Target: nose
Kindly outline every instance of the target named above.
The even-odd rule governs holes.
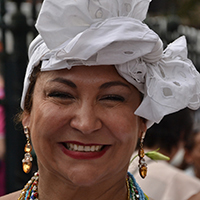
[[[79,130],[81,133],[86,134],[90,134],[102,128],[102,123],[100,119],[97,115],[97,111],[98,112],[95,108],[95,106],[89,105],[85,103],[86,104],[82,105],[73,111],[75,112],[70,122],[70,126],[75,129]]]

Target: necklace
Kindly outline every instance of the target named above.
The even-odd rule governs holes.
[[[18,200],[38,200],[38,186],[39,176],[39,172],[36,172],[34,175],[28,182],[24,187],[22,191]],[[134,177],[133,176],[133,175],[128,172],[127,174],[126,183],[128,191],[128,200],[147,200],[147,198],[144,194],[141,189],[136,182]]]
[[[34,175],[28,182],[24,187],[21,193],[19,198],[17,199],[20,200],[38,200],[38,186],[39,176],[39,172],[36,172]]]
[[[133,181],[129,175],[127,173],[126,183],[128,191],[128,200],[140,200],[140,196],[139,196],[137,188],[134,186]]]

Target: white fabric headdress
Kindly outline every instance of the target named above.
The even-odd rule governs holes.
[[[119,74],[144,94],[144,99],[134,114],[148,119],[147,127],[150,127],[154,122],[158,123],[162,119],[164,115],[175,112],[186,107],[193,109],[197,109],[200,105],[200,76],[192,63],[187,57],[187,53],[186,40],[184,35],[171,44],[163,52],[163,45],[158,35],[142,22],[145,19],[149,4],[151,0],[50,0],[44,0],[36,25],[39,34],[31,44],[29,48],[29,62],[25,77],[23,95],[22,93],[21,107],[24,108],[24,100],[30,82],[29,78],[34,68],[42,61],[41,71],[48,71],[69,68],[78,65],[115,65]]]

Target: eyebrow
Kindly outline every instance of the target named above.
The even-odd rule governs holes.
[[[127,84],[120,81],[114,81],[110,82],[107,82],[103,84],[98,88],[100,89],[104,89],[109,88],[113,86],[122,86],[126,87],[130,89],[130,86]]]
[[[77,88],[76,84],[75,84],[71,81],[70,80],[58,77],[59,78],[56,78],[50,81],[51,82],[58,82],[69,86],[73,88]]]
[[[110,81],[112,82],[107,82],[103,84],[98,88],[100,89],[104,89],[109,88],[113,86],[122,86],[126,87],[130,89],[130,86],[127,84],[120,81]],[[69,86],[73,88],[77,88],[76,84],[71,81],[70,80],[58,77],[59,78],[56,78],[50,81],[51,82],[58,82]]]

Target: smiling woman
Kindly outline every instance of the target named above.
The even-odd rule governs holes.
[[[56,71],[42,72],[38,78],[35,85],[32,109],[31,113],[24,113],[22,124],[30,128],[32,141],[34,147],[38,158],[38,165],[42,179],[43,171],[47,170],[68,182],[77,186],[92,186],[96,184],[105,183],[107,176],[111,178],[115,174],[119,174],[128,167],[129,160],[137,141],[138,136],[143,128],[145,131],[145,125],[142,119],[133,114],[140,102],[140,98],[139,91],[132,85],[121,77],[113,66],[78,66],[70,70],[66,69]],[[117,178],[116,182],[123,180],[124,172]]]
[[[44,0],[36,25],[39,34],[29,46],[29,62],[26,73],[21,103],[22,113],[20,119],[24,127],[24,132],[27,138],[27,143],[25,149],[25,157],[22,162],[25,172],[30,172],[32,157],[30,153],[32,144],[37,156],[39,170],[25,186],[23,190],[3,197],[2,200],[17,199],[21,200],[36,199],[44,200],[48,199],[64,200],[106,200],[110,199],[125,200],[144,200],[148,199],[141,189],[132,175],[128,171],[129,162],[139,138],[143,139],[146,131],[154,122],[158,123],[165,115],[179,110],[187,106],[193,109],[199,108],[199,98],[200,90],[199,75],[192,63],[187,57],[186,41],[184,37],[178,39],[163,51],[161,38],[142,22],[145,19],[150,0],[70,0],[66,1]],[[140,150],[140,171],[143,177],[146,175],[146,166]]]

